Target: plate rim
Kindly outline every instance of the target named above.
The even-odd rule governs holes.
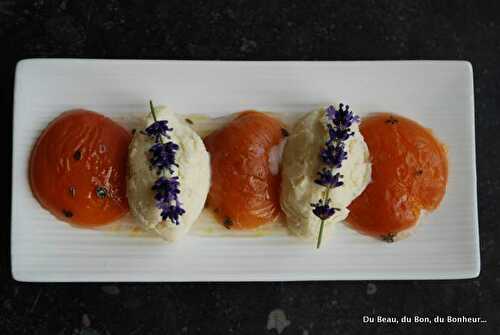
[[[20,163],[15,161],[16,137],[19,113],[19,92],[20,88],[19,79],[26,67],[35,64],[55,63],[62,62],[69,63],[73,62],[86,63],[140,63],[157,64],[164,63],[177,64],[236,65],[257,64],[265,66],[280,64],[299,64],[312,66],[322,64],[354,65],[359,64],[423,64],[434,65],[446,63],[450,63],[462,65],[467,74],[470,93],[470,106],[472,110],[468,115],[472,138],[471,143],[472,150],[471,155],[472,171],[471,186],[475,191],[472,197],[472,207],[474,263],[468,270],[464,270],[459,273],[450,272],[444,273],[421,274],[401,273],[398,278],[381,276],[361,278],[348,276],[339,279],[323,278],[309,279],[298,277],[294,279],[287,275],[280,279],[270,276],[266,279],[266,275],[258,275],[259,279],[240,279],[233,276],[223,275],[209,282],[248,282],[291,281],[348,281],[371,280],[377,281],[396,280],[449,280],[477,278],[481,272],[480,240],[479,229],[478,197],[477,180],[476,135],[475,118],[476,114],[473,69],[472,63],[467,60],[346,60],[339,61],[327,60],[200,60],[165,59],[115,59],[93,58],[26,58],[18,61],[15,70],[12,117],[12,171],[11,187],[10,244],[11,273],[14,280],[21,282],[107,282],[111,281],[118,282],[137,282],[133,280],[100,279],[84,280],[45,280],[28,276],[17,269],[16,257],[13,251],[16,240],[14,217],[14,208],[16,204],[14,170],[18,168]],[[207,280],[193,278],[193,280],[155,280],[142,279],[138,282],[208,282]],[[114,275],[110,274],[102,277]]]

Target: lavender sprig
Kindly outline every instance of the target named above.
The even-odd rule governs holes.
[[[310,205],[315,209],[313,209],[313,213],[318,217],[323,220],[326,220],[332,216],[333,216],[336,210],[340,210],[338,208],[330,207],[329,204],[330,200],[328,197],[325,202],[321,199],[316,203]]]
[[[150,163],[152,168],[156,168],[158,175],[162,174],[164,170],[168,170],[172,174],[174,173],[173,166],[178,167],[178,165],[175,161],[176,152],[179,148],[179,146],[173,142],[170,141],[166,143],[155,143],[149,150],[150,156],[151,154]]]
[[[344,176],[339,173],[333,174],[332,170],[327,169],[323,167],[323,171],[318,172],[319,178],[315,180],[315,184],[316,183],[322,186],[329,187],[333,188],[341,186],[344,184],[340,179]]]
[[[161,209],[161,214],[163,222],[169,218],[172,223],[179,224],[179,216],[183,215],[186,211],[180,206],[182,205],[179,201],[177,195],[180,193],[179,186],[180,185],[177,176],[169,178],[162,176],[153,184],[152,190],[156,192],[155,196],[156,204],[157,208]]]
[[[146,128],[142,133],[149,137],[155,142],[148,151],[150,155],[149,161],[152,169],[157,169],[157,174],[161,176],[156,180],[152,187],[155,194],[156,207],[161,210],[162,221],[170,220],[175,225],[179,224],[179,217],[185,213],[181,203],[178,198],[180,191],[179,187],[180,185],[178,176],[171,176],[174,172],[174,167],[179,167],[175,160],[176,153],[179,148],[177,144],[172,141],[165,142],[163,138],[170,139],[168,132],[173,131],[173,128],[168,128],[168,120],[157,120],[154,107],[152,101],[149,101],[150,108],[154,121],[151,125]],[[170,177],[165,175],[168,170]]]
[[[345,150],[344,145],[342,141],[337,139],[333,140],[330,136],[330,139],[325,143],[325,147],[320,151],[320,157],[324,164],[331,168],[340,168],[342,165],[342,161],[347,159],[347,153]]]
[[[168,132],[173,130],[173,128],[169,128],[168,125],[168,121],[166,120],[162,120],[160,121],[156,121],[149,126],[143,131],[156,142],[159,142],[162,137],[171,138],[168,134]]]
[[[318,172],[319,177],[314,182],[326,188],[323,194],[323,198],[316,203],[311,204],[313,214],[321,220],[321,224],[316,248],[320,248],[321,244],[325,221],[334,215],[340,209],[330,206],[331,201],[329,194],[331,189],[342,186],[344,184],[342,180],[343,176],[339,173],[334,173],[334,169],[338,169],[342,167],[342,162],[348,158],[345,148],[345,143],[354,133],[350,127],[355,123],[360,121],[359,116],[355,115],[349,110],[349,106],[340,103],[338,111],[331,105],[326,108],[325,112],[328,122],[327,126],[329,138],[320,152],[320,158],[325,166],[322,170]]]
[[[177,176],[169,178],[162,176],[156,180],[151,189],[156,192],[155,196],[155,200],[159,202],[169,202],[177,200],[177,195],[180,194],[178,177]]]

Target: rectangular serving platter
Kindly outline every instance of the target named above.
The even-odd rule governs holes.
[[[459,61],[408,61],[288,62],[118,60],[67,59],[28,59],[18,63],[15,80],[11,238],[12,272],[16,280],[34,282],[117,281],[260,281],[448,279],[471,278],[479,275],[480,267],[476,186],[473,79],[471,63]],[[215,117],[249,109],[283,113],[304,113],[328,104],[347,103],[361,116],[374,112],[390,112],[409,117],[432,129],[448,147],[450,172],[447,193],[439,209],[423,217],[414,234],[408,239],[389,244],[362,235],[341,224],[337,225],[328,241],[317,251],[313,245],[286,234],[261,234],[257,236],[205,235],[194,232],[178,243],[170,244],[146,236],[75,228],[58,221],[42,208],[31,194],[27,174],[29,155],[35,140],[51,120],[65,110],[80,108],[94,110],[128,126],[131,118],[146,110],[148,99],[167,106],[179,114],[202,114]]]

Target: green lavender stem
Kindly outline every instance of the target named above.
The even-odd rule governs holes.
[[[319,249],[321,245],[323,234],[325,222],[326,221],[322,219],[321,222],[319,234],[317,242],[316,248]],[[328,186],[325,191],[323,195],[323,202],[326,203],[326,202],[329,198],[329,193],[331,188],[332,187]],[[330,169],[331,173],[333,173],[333,169],[334,168]],[[335,141],[335,144],[338,145],[338,141]]]
[[[153,106],[152,100],[149,100],[150,109],[155,123],[156,121],[157,123],[157,117],[156,119],[154,104]]]
[[[152,102],[152,100],[149,100],[149,103],[152,116],[153,116],[154,122],[157,122],[157,120],[155,112],[155,108]],[[164,144],[163,137],[161,136],[158,138],[160,139],[160,143]],[[161,176],[165,176],[166,178],[165,170],[162,170],[161,172]]]
[[[321,245],[323,234],[325,220],[322,219],[321,222],[319,234],[317,242],[316,248],[319,249]],[[328,186],[323,196],[323,201],[326,202],[329,197],[330,186]]]

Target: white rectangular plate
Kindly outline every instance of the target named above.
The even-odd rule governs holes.
[[[15,89],[12,210],[12,269],[14,278],[21,281],[277,281],[304,280],[407,279],[448,279],[477,277],[480,269],[476,189],[474,127],[473,77],[471,63],[452,61],[283,62],[162,61],[130,60],[34,59],[20,62],[17,67]],[[371,112],[386,111],[409,117],[434,130],[436,135],[448,146],[450,173],[446,197],[438,210],[426,216],[410,238],[396,243],[387,244],[359,234],[339,223],[333,235],[321,250],[314,249],[313,245],[283,234],[263,237],[203,236],[192,234],[178,244],[170,245],[155,239],[73,228],[56,220],[38,204],[31,194],[27,177],[28,160],[32,145],[48,122],[65,110],[80,107],[96,111],[121,122],[139,111],[147,112],[147,99],[167,105],[179,114],[224,115],[246,109],[303,113],[330,103],[347,102],[361,117]]]

